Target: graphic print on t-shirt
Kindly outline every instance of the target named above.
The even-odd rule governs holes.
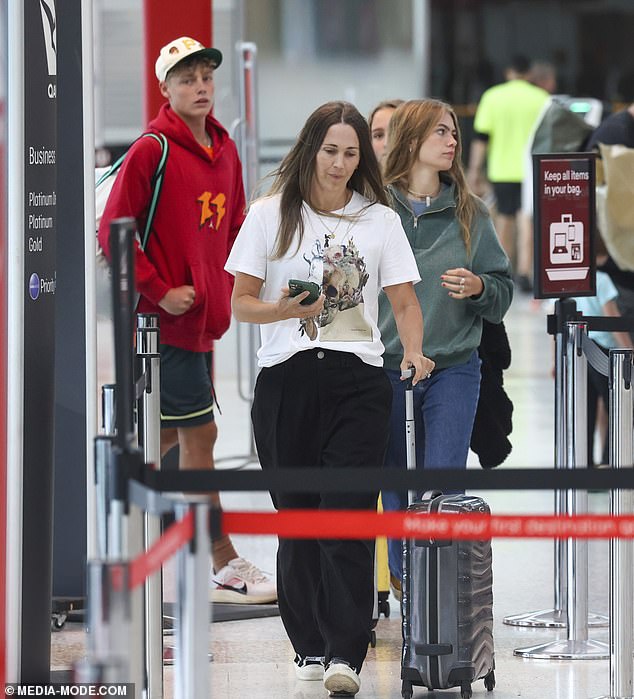
[[[314,250],[323,262],[322,292],[325,297],[323,310],[318,318],[304,319],[300,321],[300,330],[312,340],[317,339],[317,326],[319,326],[319,340],[340,342],[353,341],[372,341],[372,330],[364,316],[363,289],[368,280],[365,261],[356,247],[351,237],[347,244],[328,245],[328,238],[324,247],[317,241]],[[312,268],[314,265],[314,261],[307,260]]]

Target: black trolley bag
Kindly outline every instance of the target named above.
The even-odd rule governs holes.
[[[483,678],[487,691],[495,687],[492,602],[492,556],[490,540],[476,541],[455,541],[424,539],[404,539],[403,545],[402,618],[403,649],[401,674],[403,699],[412,699],[414,686],[424,686],[430,690],[460,687],[462,699],[469,699],[472,695],[471,683]],[[410,515],[423,516],[429,513],[490,513],[489,506],[479,497],[468,495],[443,495],[438,491],[426,492],[421,501],[413,502],[412,493],[407,511]],[[406,380],[406,409],[407,465],[409,469],[416,468],[412,381],[411,375]]]

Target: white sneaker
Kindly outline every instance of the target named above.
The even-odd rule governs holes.
[[[210,597],[211,601],[220,603],[261,604],[275,602],[277,598],[276,585],[272,578],[244,558],[239,557],[232,560],[220,570],[211,576]]]
[[[335,697],[342,696],[353,696],[360,690],[360,679],[357,670],[346,661],[339,658],[333,658],[328,664],[324,674],[324,686],[329,691],[330,695]]]
[[[299,680],[308,680],[306,681],[321,680],[324,678],[325,660],[324,656],[301,656],[297,653],[294,660],[295,671],[296,675]]]

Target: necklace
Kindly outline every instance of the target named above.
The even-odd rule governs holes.
[[[315,216],[309,216],[309,222],[315,234],[317,233],[312,222],[312,218],[317,218],[321,225],[322,225],[326,232],[324,236],[324,247],[329,247],[330,242],[336,238],[337,232],[341,224],[344,219],[348,220],[348,225],[346,231],[342,237],[341,244],[343,244],[348,236],[352,227],[355,222],[355,218],[346,217],[345,213],[348,202],[344,206],[341,213],[336,216],[338,220],[333,229],[331,228],[325,223],[323,215],[313,210],[310,211]]]
[[[317,218],[320,222],[327,232],[326,237],[326,241],[336,238],[335,237],[338,229],[341,223],[345,216],[345,210],[347,205],[347,201],[342,210],[341,214],[337,216],[337,222],[332,230],[325,222],[323,219],[323,215],[316,212],[317,214]]]
[[[333,240],[336,236],[337,230],[341,224],[342,220],[346,219],[346,208],[352,199],[352,192],[346,192],[346,200],[341,210],[341,214],[332,215],[331,218],[337,218],[337,222],[332,230],[325,222],[323,214],[309,207],[326,230],[325,239],[325,246],[327,247],[330,240]],[[349,231],[353,222],[354,221],[349,221],[348,230]]]
[[[435,193],[428,194],[416,192],[408,188],[407,193],[411,195],[417,199],[423,200],[424,198],[426,206],[430,206],[432,198],[437,197],[440,192],[441,185],[440,182],[438,188]]]

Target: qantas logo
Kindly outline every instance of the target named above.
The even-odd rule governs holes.
[[[212,200],[212,193],[205,191],[197,200],[201,205],[201,212],[199,226],[201,230],[205,225],[213,229],[218,230],[226,212],[225,205],[226,198],[224,193],[219,193]]]
[[[40,4],[44,37],[48,70],[49,76],[56,76],[56,55],[57,45],[55,0],[40,0]]]

